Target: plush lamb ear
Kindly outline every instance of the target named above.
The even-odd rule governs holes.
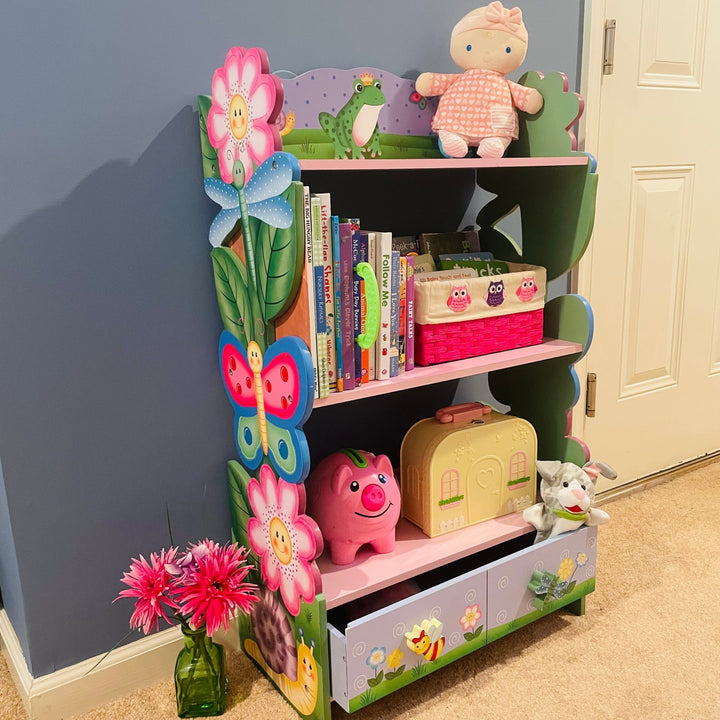
[[[334,472],[331,482],[331,487],[335,494],[340,495],[342,489],[345,483],[348,482],[352,474],[351,469],[346,465],[341,465]]]
[[[616,471],[610,466],[604,463],[597,461],[591,461],[582,466],[585,472],[591,479],[595,483],[599,474],[610,479],[615,479],[617,475]]]
[[[561,468],[562,462],[555,460],[551,461],[537,461],[536,463],[537,469],[543,479],[549,482]]]

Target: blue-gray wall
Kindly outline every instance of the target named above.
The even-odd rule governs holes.
[[[111,604],[130,558],[167,545],[166,509],[168,505],[177,544],[207,536],[227,540],[229,524],[224,464],[234,454],[232,416],[216,368],[216,345],[221,326],[215,304],[207,231],[216,208],[203,194],[195,96],[209,93],[211,76],[231,45],[265,46],[273,71],[372,65],[406,76],[423,70],[456,71],[448,52],[450,28],[475,3],[464,0],[429,3],[333,0],[251,3],[236,0],[80,1],[0,0],[0,573],[2,599],[34,676],[46,674],[107,650],[126,632],[131,603]],[[575,0],[525,0],[523,6],[531,47],[523,69],[564,70],[577,87],[582,3]]]

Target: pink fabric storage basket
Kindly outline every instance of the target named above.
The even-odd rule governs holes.
[[[543,340],[543,308],[531,311],[465,321],[434,324],[415,324],[415,363],[424,366],[521,347],[538,344]]]

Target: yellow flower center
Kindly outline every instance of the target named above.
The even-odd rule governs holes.
[[[273,517],[269,525],[269,531],[271,546],[274,553],[278,560],[284,565],[288,565],[292,559],[292,545],[288,531],[285,524],[277,517]]]
[[[236,94],[232,98],[230,103],[229,112],[230,129],[234,137],[239,140],[243,139],[247,132],[248,126],[248,110],[246,101],[240,94]]]

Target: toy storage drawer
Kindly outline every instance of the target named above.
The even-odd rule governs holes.
[[[594,590],[595,584],[597,528],[584,526],[576,531],[564,534],[517,552],[500,561],[486,565],[488,593],[486,623],[488,644],[550,612],[580,599]],[[530,583],[533,589],[527,588]]]
[[[343,633],[328,621],[331,668],[331,693],[334,700],[347,712],[355,711],[481,647],[486,644],[485,622],[487,589],[485,568],[481,567],[423,591],[349,623]],[[414,627],[432,619],[442,622],[442,630],[439,636],[419,641],[417,650],[424,649],[424,655],[408,647],[405,633],[413,633]]]

